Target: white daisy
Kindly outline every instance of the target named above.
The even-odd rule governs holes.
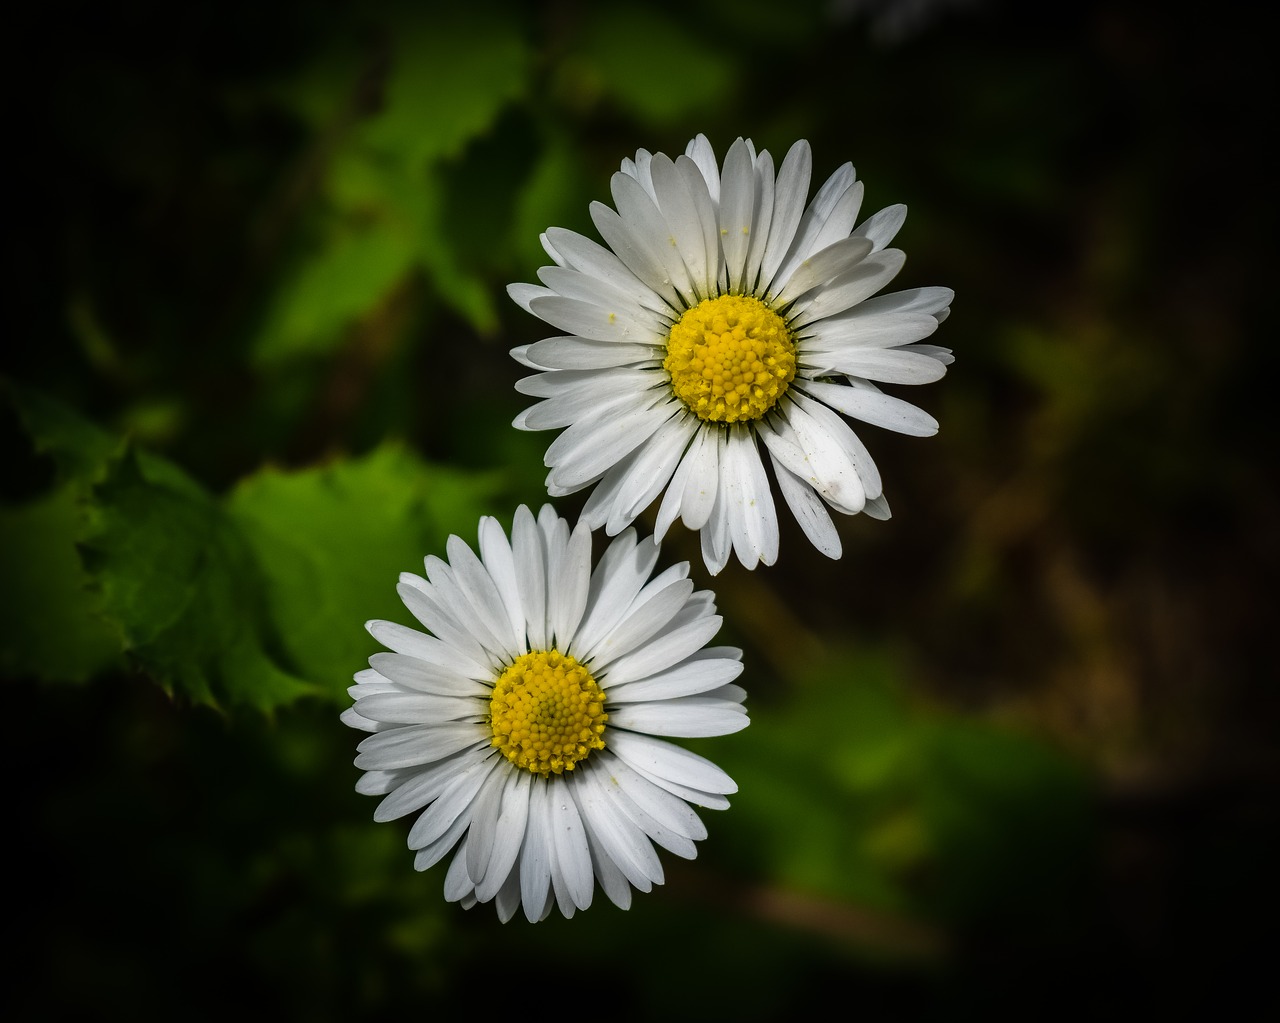
[[[375,654],[349,691],[357,702],[341,716],[347,725],[373,733],[358,745],[359,793],[384,796],[373,816],[381,822],[419,812],[407,839],[419,871],[431,867],[456,848],[444,885],[446,898],[469,907],[493,900],[504,923],[521,907],[531,922],[546,918],[554,903],[566,917],[590,905],[596,880],[613,903],[628,909],[632,887],[646,892],[665,878],[654,844],[690,860],[707,830],[689,803],[721,810],[737,785],[716,765],[657,736],[696,737],[732,733],[748,725],[743,690],[732,683],[742,670],[740,649],[705,646],[721,627],[711,591],[695,591],[687,561],[651,577],[659,546],[628,529],[614,540],[592,570],[590,529],[582,522],[572,531],[548,504],[536,518],[523,506],[516,512],[510,541],[496,519],[484,517],[479,526],[479,555],[455,535],[447,543],[448,562],[428,556],[425,578],[403,573],[397,592],[430,635],[383,620],[367,623],[372,635],[392,651]]]
[[[808,142],[795,143],[776,174],[771,156],[740,137],[730,148],[720,169],[708,140],[699,135],[676,160],[641,150],[611,178],[616,210],[593,202],[591,216],[608,248],[574,232],[552,228],[541,239],[556,265],[538,271],[543,286],[516,284],[508,292],[527,311],[566,333],[514,349],[515,359],[539,373],[518,382],[518,391],[542,399],[517,417],[514,425],[525,430],[565,429],[546,450],[548,492],[560,497],[594,486],[583,513],[586,522],[616,535],[662,494],[654,532],[659,542],[676,518],[700,533],[703,558],[712,574],[723,568],[732,551],[747,568],[776,561],[779,539],[774,499],[760,451],[762,443],[783,497],[811,542],[828,557],[840,557],[841,543],[827,509],[888,518],[879,472],[863,444],[840,414],[910,435],[935,434],[937,421],[913,405],[881,392],[875,383],[922,384],[941,378],[952,359],[949,350],[922,343],[947,315],[953,291],[932,286],[873,298],[901,269],[905,254],[888,246],[905,219],[905,206],[892,206],[857,224],[863,189],[849,163],[834,172],[805,208],[812,167]]]

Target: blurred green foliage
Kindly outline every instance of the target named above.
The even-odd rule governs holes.
[[[1128,996],[1149,1011],[1244,993],[1258,928],[1235,919],[1267,920],[1276,786],[1271,593],[1279,560],[1273,426],[1264,392],[1278,361],[1262,314],[1275,205],[1255,145],[1274,90],[1257,14],[1183,21],[1129,2],[1030,6],[992,0],[718,0],[621,4],[487,0],[442,12],[417,4],[152,4],[57,4],[31,11],[36,123],[20,140],[14,194],[37,218],[23,227],[0,401],[0,669],[22,715],[8,748],[21,799],[15,850],[35,898],[5,922],[19,954],[9,998],[20,1019],[105,1011],[211,1016],[252,1007],[286,1018],[362,1020],[407,1011],[531,1010],[519,995],[585,977],[617,1018],[783,1018],[831,1003],[896,1019],[1113,1010]],[[372,803],[353,793],[355,736],[337,721],[351,676],[376,647],[361,626],[371,617],[407,621],[394,584],[454,532],[473,542],[478,518],[541,502],[545,435],[517,434],[512,348],[543,333],[502,291],[546,262],[537,234],[554,224],[592,234],[587,203],[608,198],[608,174],[639,147],[674,153],[700,131],[722,152],[740,134],[779,155],[799,136],[813,143],[817,179],[851,159],[868,185],[867,209],[907,202],[902,286],[953,285],[956,311],[937,336],[959,356],[946,380],[915,396],[943,425],[929,442],[864,431],[896,513],[891,522],[841,521],[846,556],[827,563],[788,525],[778,566],[711,579],[726,621],[723,640],[744,647],[753,724],[742,734],[697,744],[741,785],[692,864],[668,861],[668,883],[623,914],[608,905],[533,928],[442,903],[442,869],[416,875],[401,826],[372,824]],[[677,528],[663,557],[698,562],[696,542]]]

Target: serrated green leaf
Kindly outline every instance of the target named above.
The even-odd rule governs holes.
[[[17,381],[3,380],[0,390],[15,410],[36,451],[51,456],[56,466],[61,480],[86,484],[101,476],[108,458],[121,446],[119,438],[82,417],[67,406],[36,389]]]
[[[424,555],[442,552],[448,533],[456,533],[473,543],[480,516],[491,511],[490,502],[499,487],[498,478],[428,465],[399,444],[387,444],[361,459],[298,472],[265,470],[246,480],[229,496],[228,509],[248,539],[266,576],[268,598],[282,644],[292,664],[336,701],[343,701],[351,678],[377,647],[362,628],[367,620],[378,618],[410,622],[394,588],[402,571],[421,573]]]
[[[85,564],[100,589],[102,611],[118,626],[130,658],[167,691],[201,703],[222,707],[246,705],[266,712],[314,691],[312,686],[282,667],[266,611],[263,581],[252,552],[232,520],[214,500],[191,485],[174,485],[183,478],[174,471],[155,471],[156,458],[145,464],[129,449],[109,463],[106,477],[92,490],[92,523],[84,548]]]

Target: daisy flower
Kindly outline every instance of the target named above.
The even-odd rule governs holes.
[[[594,486],[583,511],[585,522],[614,536],[661,496],[654,530],[658,542],[677,518],[700,535],[703,560],[714,575],[733,553],[748,568],[775,562],[780,538],[764,452],[783,498],[810,541],[828,557],[839,558],[842,546],[828,509],[886,519],[889,513],[874,460],[842,415],[910,435],[932,435],[938,423],[921,409],[879,390],[878,383],[921,384],[939,379],[952,359],[949,350],[922,343],[946,316],[954,292],[934,286],[872,297],[898,273],[906,257],[889,245],[905,219],[905,206],[891,206],[858,223],[863,187],[849,163],[834,172],[806,207],[812,163],[808,142],[796,142],[776,172],[771,154],[740,138],[730,147],[721,168],[707,139],[699,135],[676,160],[641,150],[611,178],[616,209],[593,202],[590,215],[607,247],[571,231],[551,227],[541,238],[554,264],[538,271],[542,285],[512,284],[508,293],[527,311],[565,333],[512,350],[517,361],[538,372],[516,384],[521,393],[542,399],[519,415],[513,425],[526,430],[565,429],[546,449],[547,491],[556,498]]]
[[[732,682],[742,670],[740,649],[705,646],[721,627],[711,591],[695,591],[687,561],[652,576],[660,548],[627,529],[614,539],[593,570],[590,529],[581,521],[574,530],[547,505],[536,517],[524,506],[517,510],[510,539],[496,520],[485,516],[479,525],[479,554],[455,535],[447,540],[448,562],[427,557],[426,578],[403,573],[397,592],[428,634],[386,621],[372,621],[366,627],[390,652],[376,653],[349,691],[356,703],[341,716],[347,725],[372,733],[358,745],[359,793],[383,796],[373,816],[380,822],[418,814],[407,836],[417,869],[424,871],[455,850],[444,884],[445,897],[468,907],[493,900],[504,923],[521,908],[530,921],[542,920],[556,904],[566,918],[590,905],[596,882],[614,904],[628,909],[633,888],[646,892],[665,878],[655,845],[690,860],[707,830],[690,804],[721,810],[737,786],[721,768],[662,737],[698,737],[732,733],[748,725],[743,690]]]

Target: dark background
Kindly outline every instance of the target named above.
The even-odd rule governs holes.
[[[216,500],[266,466],[294,472],[359,459],[390,438],[466,479],[495,479],[493,514],[540,500],[544,435],[515,435],[518,369],[506,351],[543,333],[501,290],[542,265],[536,234],[553,223],[591,233],[586,204],[608,198],[608,175],[640,146],[673,154],[703,131],[721,154],[741,134],[780,157],[797,137],[813,143],[816,185],[848,159],[867,183],[866,212],[905,201],[907,265],[894,287],[953,286],[953,314],[934,338],[958,356],[944,381],[907,396],[943,424],[929,441],[860,429],[884,476],[892,521],[843,520],[844,558],[828,563],[787,523],[777,567],[705,578],[694,540],[676,529],[664,547],[718,593],[727,640],[745,648],[753,727],[699,748],[734,773],[742,789],[690,865],[665,856],[669,882],[624,913],[601,901],[577,920],[499,926],[489,906],[465,913],[440,899],[443,869],[415,875],[400,825],[374,825],[371,801],[353,794],[355,736],[335,720],[354,663],[334,664],[324,694],[259,711],[172,686],[100,632],[36,641],[26,622],[45,563],[12,537],[58,476],[8,403],[0,417],[6,544],[7,773],[18,799],[10,824],[9,1003],[22,1019],[110,1015],[211,1017],[240,1009],[308,1020],[431,1014],[785,1018],[812,1007],[872,1019],[1043,1017],[1085,1011],[1238,1016],[1264,985],[1273,919],[1277,779],[1274,633],[1277,499],[1273,390],[1274,78],[1261,8],[1228,3],[1184,17],[1145,3],[881,2],[485,3],[438,15],[414,5],[48,4],[12,37],[27,65],[11,95],[10,319],[2,374],[179,466]],[[426,550],[405,549],[395,565],[411,570]],[[322,627],[360,632],[358,617]]]

